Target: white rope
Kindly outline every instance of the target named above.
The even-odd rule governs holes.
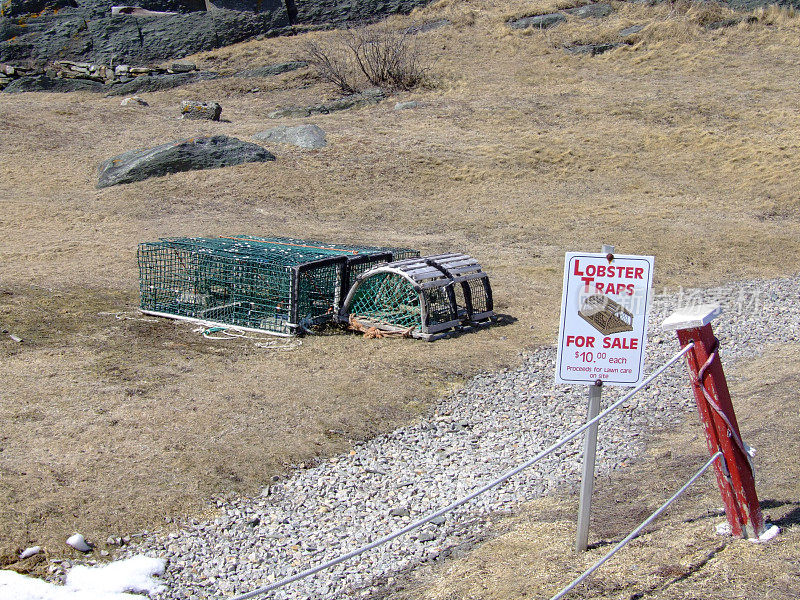
[[[718,451],[700,468],[677,492],[619,543],[615,547],[592,566],[554,596],[549,600],[559,600],[592,574],[618,551],[633,539],[638,536],[640,532],[659,516],[693,484],[712,464],[716,459],[722,456],[722,452]]]
[[[504,474],[451,504],[404,527],[357,549],[326,562],[252,591],[229,598],[228,600],[246,600],[279,588],[339,564],[393,540],[455,509],[499,485],[539,461],[577,437],[595,423],[604,418],[638,392],[648,386],[653,380],[690,350],[695,344],[690,343],[641,383],[598,415],[570,433],[523,464],[508,471]]]
[[[141,314],[139,313],[133,313],[121,311],[116,312],[98,312],[97,314],[100,316],[114,316],[118,320],[131,320],[143,322],[149,322],[153,323],[158,322],[158,319],[154,319],[141,317],[132,316],[132,314]]]
[[[264,335],[255,335],[254,332],[233,326],[227,327],[221,327],[213,326],[211,327],[199,327],[192,330],[193,332],[201,334],[205,340],[215,340],[228,341],[237,339],[244,340],[253,341],[255,346],[264,349],[279,351],[290,351],[299,348],[302,344],[302,340],[294,338],[292,339],[284,338],[276,340],[274,336]]]

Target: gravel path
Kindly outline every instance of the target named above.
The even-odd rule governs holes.
[[[555,348],[548,347],[523,356],[520,368],[475,376],[464,389],[441,400],[426,420],[356,446],[351,455],[337,456],[264,489],[260,497],[215,502],[219,516],[213,520],[184,522],[176,532],[145,535],[124,548],[122,555],[146,554],[168,559],[167,590],[158,600],[220,598],[253,589],[345,553],[453,501],[535,454],[586,420],[586,388],[553,385]],[[455,547],[478,538],[488,525],[488,514],[513,508],[515,504],[564,486],[577,485],[580,475],[579,438],[527,471],[450,515],[354,560],[265,596],[275,598],[324,598],[363,597],[401,571],[445,554]],[[785,279],[739,283],[704,291],[657,295],[651,314],[647,373],[678,351],[675,335],[659,333],[660,322],[678,305],[718,301],[725,311],[715,323],[724,365],[759,354],[768,344],[796,342],[800,335],[800,276]],[[649,432],[678,423],[693,405],[685,366],[681,362],[601,424],[598,448],[598,472],[619,467],[641,452]],[[606,389],[603,400],[606,406],[625,389]]]

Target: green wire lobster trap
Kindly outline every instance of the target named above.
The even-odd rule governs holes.
[[[341,321],[357,320],[360,325],[390,332],[401,332],[422,339],[431,340],[447,335],[452,331],[490,324],[494,316],[492,292],[488,277],[476,260],[466,254],[453,253],[401,260],[377,266],[361,274],[348,292],[339,315]]]
[[[246,235],[234,235],[215,238],[169,238],[139,244],[137,255],[140,274],[141,310],[148,314],[195,321],[210,325],[233,326],[281,335],[292,335],[309,326],[336,319],[351,283],[375,265],[419,255],[417,251],[409,249],[331,244],[307,240],[276,237],[264,238]]]

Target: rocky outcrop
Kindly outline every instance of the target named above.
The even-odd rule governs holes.
[[[121,14],[111,15],[109,6],[98,13],[94,7],[63,8],[55,14],[51,12],[23,18],[0,17],[0,62],[20,63],[31,62],[40,66],[57,59],[110,64],[158,62],[228,45],[260,35],[276,35],[287,31],[289,20],[283,0],[261,0],[261,13],[222,10],[143,16]]]
[[[100,92],[104,91],[105,87],[102,83],[96,81],[80,79],[64,79],[51,77],[47,75],[41,74],[42,75],[26,76],[15,79],[5,86],[2,93],[43,92],[58,92],[63,93],[79,91]]]
[[[273,76],[306,67],[308,63],[304,61],[289,61],[241,71],[235,73],[234,76],[242,78],[265,77]]]
[[[342,98],[319,104],[302,107],[285,107],[272,112],[267,116],[270,118],[301,117],[307,117],[316,114],[325,114],[357,107],[377,104],[385,97],[383,91],[379,88],[373,88],[360,93],[349,95]]]
[[[275,161],[275,156],[259,145],[221,135],[219,136],[194,138],[172,142],[149,149],[130,151],[111,158],[100,164],[97,188],[103,188],[119,184],[135,182],[166,174],[194,170],[218,168],[252,162]]]
[[[327,146],[326,134],[319,126],[312,124],[306,124],[292,127],[284,126],[276,127],[263,132],[254,134],[253,138],[261,141],[275,143],[290,144],[305,149],[318,149]]]
[[[512,29],[525,29],[529,28],[544,29],[554,26],[562,22],[566,21],[566,16],[561,13],[549,13],[547,14],[525,17],[507,22]]]
[[[286,4],[294,4],[296,8],[296,15],[292,22],[303,24],[339,24],[347,22],[358,23],[374,21],[389,14],[408,14],[415,8],[427,5],[431,0],[289,0]]]
[[[116,96],[159,91],[169,89],[196,82],[220,77],[217,73],[205,71],[195,71],[197,72],[169,74],[156,74],[144,77],[138,77],[125,82],[115,83],[106,87],[105,91],[107,96]]]
[[[57,59],[111,64],[158,62],[224,46],[262,35],[271,36],[291,32],[291,25],[335,25],[347,22],[371,22],[392,13],[407,13],[431,0],[248,0],[134,0],[114,6],[102,0],[0,0],[0,62],[19,64],[30,62],[40,66]]]

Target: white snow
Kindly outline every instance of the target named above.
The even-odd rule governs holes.
[[[83,535],[76,532],[66,540],[66,544],[82,552],[90,552],[92,548],[86,541]]]
[[[147,594],[160,592],[165,588],[153,577],[164,574],[165,560],[142,556],[135,556],[130,558],[95,567],[76,566],[67,574],[66,585],[61,586],[25,576],[12,571],[0,570],[0,598],[18,600],[142,600],[142,596],[125,593],[130,592]]]
[[[749,541],[754,542],[765,542],[769,541],[773,539],[779,534],[781,530],[777,525],[771,524],[767,524],[766,528],[759,538],[748,538]]]
[[[732,528],[728,522],[720,522],[715,527],[716,534],[720,536],[728,536],[732,535]]]
[[[40,553],[42,550],[40,546],[33,546],[29,547],[22,551],[19,557],[20,561],[30,557]]]

